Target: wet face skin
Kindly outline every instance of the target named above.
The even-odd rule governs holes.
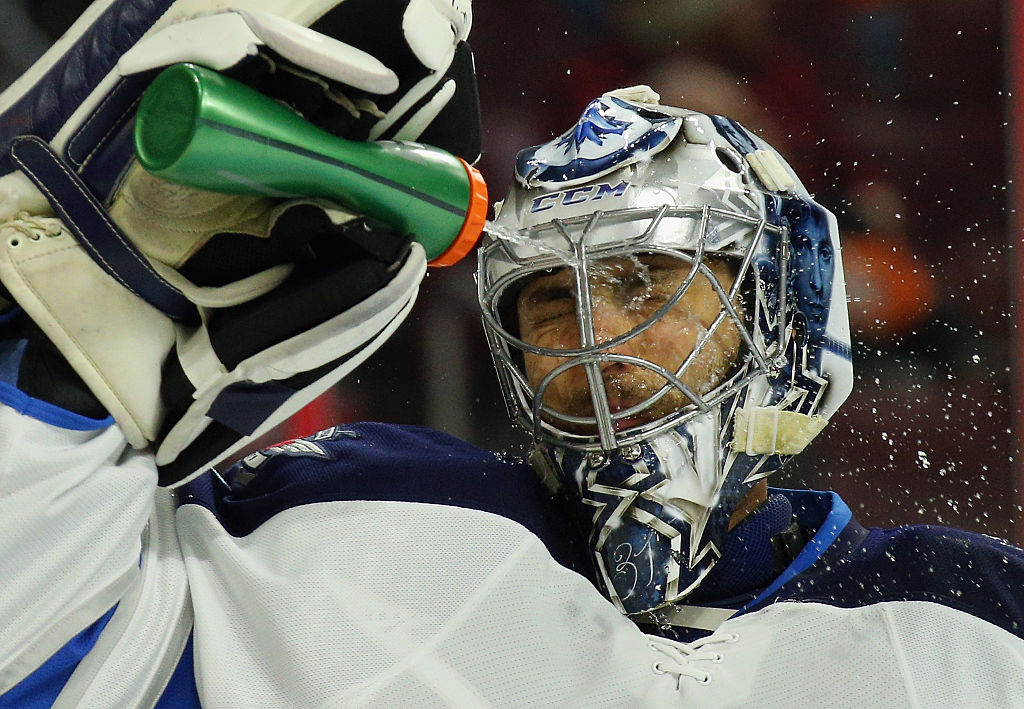
[[[690,271],[690,263],[660,253],[601,261],[590,279],[595,337],[599,344],[631,330],[645,320],[673,296]],[[699,273],[677,304],[647,330],[606,351],[643,358],[675,373],[722,310],[722,303],[706,277]],[[568,268],[536,278],[522,290],[517,301],[521,339],[536,346],[554,349],[574,349],[580,347],[572,272]],[[712,338],[680,378],[690,388],[700,395],[709,392],[724,378],[740,351],[741,338],[735,324],[728,318],[717,329]],[[601,366],[610,408],[614,413],[641,403],[665,385],[666,379],[650,369],[627,363],[604,362]],[[557,376],[544,393],[544,404],[558,412],[579,416],[593,416],[594,409],[584,368],[576,366]],[[639,413],[615,423],[618,430],[652,421],[692,403],[683,392],[675,388]],[[535,391],[544,377],[565,359],[525,353],[525,367],[528,380]],[[722,261],[709,261],[708,265],[726,291],[734,282],[734,268]],[[594,426],[572,428],[577,433],[592,433]],[[560,427],[571,428],[567,423],[559,422]]]

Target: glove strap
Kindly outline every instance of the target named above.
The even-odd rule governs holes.
[[[108,274],[131,292],[176,321],[195,323],[199,320],[198,311],[183,293],[157,274],[145,256],[136,249],[111,219],[103,207],[69,166],[41,139],[35,136],[21,136],[13,140],[10,150],[11,158],[44,195],[56,213],[94,261]]]

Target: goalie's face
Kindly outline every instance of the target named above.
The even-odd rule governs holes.
[[[721,291],[729,291],[735,278],[733,266],[720,260],[705,262],[722,290],[716,289],[704,273],[692,273],[691,262],[664,254],[644,254],[600,260],[590,268],[588,283],[593,343],[599,351],[645,361],[601,361],[600,370],[609,410],[613,415],[644,404],[637,412],[615,419],[614,428],[620,431],[657,420],[693,403],[693,398],[675,384],[659,397],[654,396],[671,382],[651,365],[670,371],[695,395],[704,395],[722,382],[738,356],[742,340],[734,320],[720,317],[723,307]],[[554,350],[573,350],[591,344],[582,342],[580,309],[576,279],[571,269],[566,268],[534,278],[518,295],[519,334],[527,344]],[[573,366],[557,374],[543,386],[545,378],[566,359],[527,352],[524,356],[525,373],[533,390],[541,394],[544,407],[559,413],[577,417],[595,417],[595,405],[585,366]],[[563,423],[559,425],[580,434],[594,434],[594,425]],[[646,328],[639,327],[678,296],[678,301]],[[638,332],[606,349],[599,346],[634,330]],[[679,293],[689,276],[692,282]],[[734,303],[740,316],[738,297]]]

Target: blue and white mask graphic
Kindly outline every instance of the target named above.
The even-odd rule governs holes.
[[[558,479],[578,503],[575,511],[588,536],[601,589],[621,611],[646,621],[674,622],[667,608],[683,601],[706,580],[725,547],[733,514],[752,488],[807,447],[850,392],[852,379],[845,287],[836,218],[814,200],[784,159],[764,140],[728,118],[655,104],[615,92],[590,103],[576,124],[557,139],[519,153],[517,177],[478,253],[478,292],[487,336],[510,414],[532,434],[537,449],[531,460],[548,479]],[[643,259],[652,255],[692,274],[702,273],[718,299],[719,313],[693,340],[668,317],[697,277],[683,279],[677,292],[637,315],[635,290],[617,300],[601,290],[604,281],[590,277],[608,260]],[[525,287],[553,275],[572,287],[551,289],[550,300],[568,308],[563,341],[523,340],[517,307]],[[694,389],[682,380],[700,353],[714,351],[716,330],[728,323],[743,343],[711,380]],[[587,384],[574,385],[589,402],[578,405],[545,396],[558,375],[583,371]],[[656,326],[658,338],[678,337],[682,350],[667,368],[647,356]],[[615,336],[597,335],[593,304],[603,297],[618,307]],[[653,372],[635,396],[609,401],[625,377]],[[532,380],[527,365],[531,355],[551,361]],[[669,405],[661,401],[673,389],[683,394]],[[639,288],[652,288],[641,276]]]
[[[682,126],[682,118],[623,100],[615,96],[605,95],[589,103],[575,126],[550,142],[519,151],[516,161],[516,177],[524,187],[569,186],[592,180],[626,165],[649,158],[667,147]]]

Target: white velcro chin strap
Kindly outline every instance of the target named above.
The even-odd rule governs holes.
[[[811,416],[797,412],[783,410],[770,406],[739,409],[736,413],[732,449],[750,456],[779,454],[784,455],[794,455],[804,450],[807,446],[827,424],[827,419],[819,415]]]
[[[796,186],[796,182],[783,165],[775,153],[768,150],[756,150],[743,156],[747,162],[766,188],[774,192],[792,192]]]

